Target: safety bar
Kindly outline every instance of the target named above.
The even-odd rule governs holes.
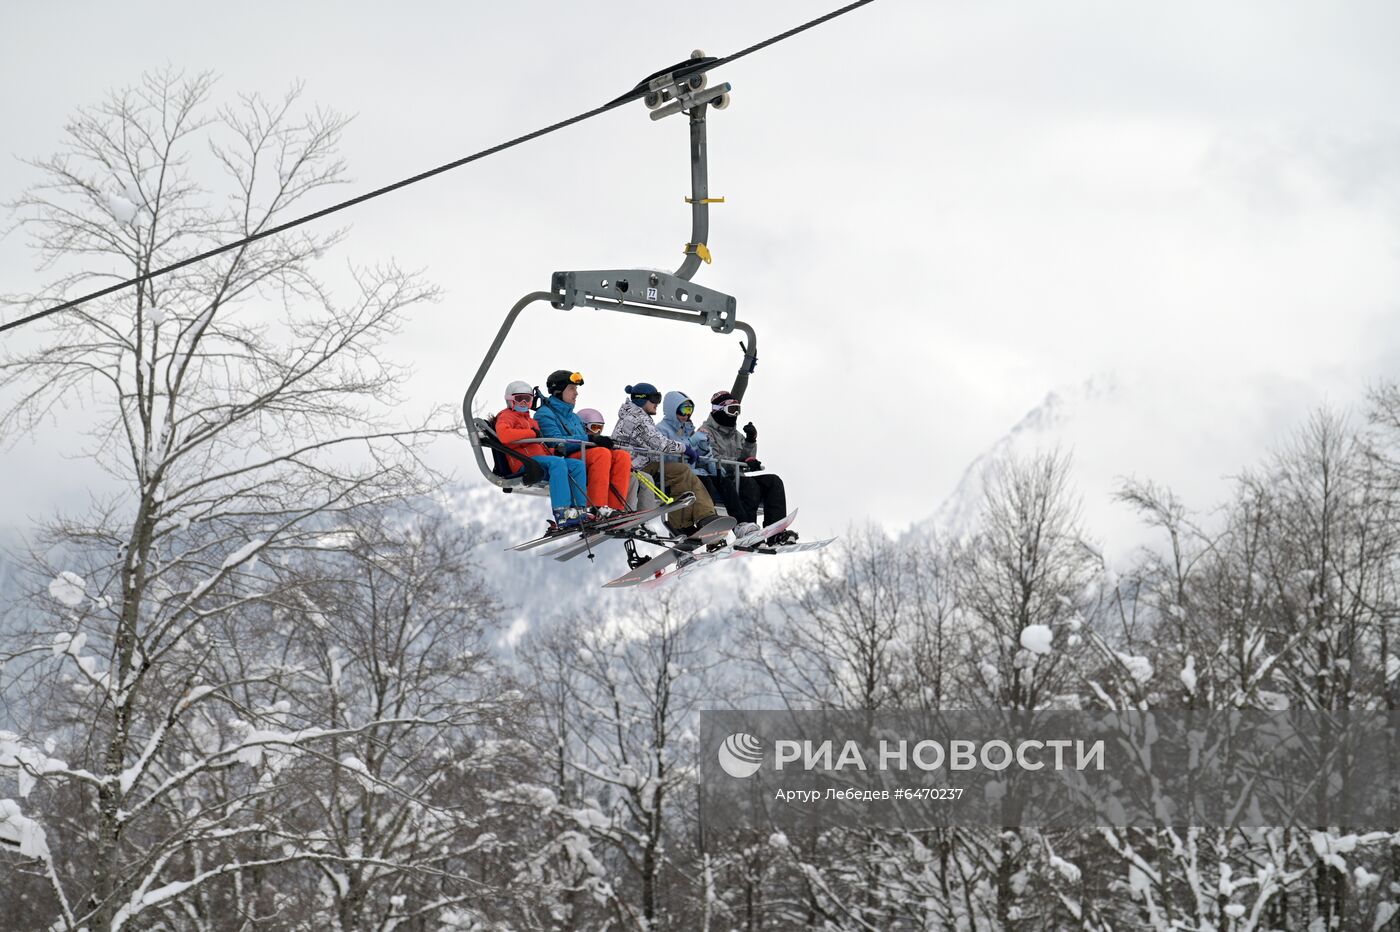
[[[533,444],[576,444],[582,448],[601,447],[601,444],[575,438],[536,437],[502,442],[509,446]],[[642,452],[664,464],[669,459],[678,457],[678,454],[662,453],[653,449],[636,447],[613,442],[612,448],[625,450],[630,453]],[[727,465],[735,467],[733,471],[736,490],[739,488],[744,462],[728,460],[717,457],[700,457],[700,461],[720,467]],[[658,471],[659,486],[664,494],[666,488],[664,468]],[[675,461],[683,461],[683,457]]]
[[[513,441],[504,441],[506,445],[513,446],[537,443],[542,444],[562,444],[569,443],[578,445],[583,447],[600,446],[602,445],[589,441],[572,438],[537,437],[533,438],[524,438]]]
[[[509,446],[532,444],[573,444],[583,447],[602,447],[602,444],[573,437],[566,438],[539,437],[535,438],[524,438],[513,441],[502,441]],[[680,454],[664,453],[648,448],[640,448],[614,442],[610,448],[621,449],[631,453],[642,452],[664,463],[674,457],[678,463],[685,460]],[[736,473],[741,471],[745,461],[727,460],[719,457],[701,456],[699,461],[718,466],[730,465],[736,467]]]

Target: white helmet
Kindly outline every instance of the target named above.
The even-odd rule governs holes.
[[[513,402],[512,396],[516,394],[534,394],[534,388],[526,382],[519,380],[511,382],[506,388],[505,393],[505,399],[507,407],[511,407]]]

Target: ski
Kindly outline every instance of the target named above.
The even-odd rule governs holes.
[[[635,512],[622,517],[589,526],[586,533],[578,540],[545,553],[560,562],[567,561],[587,551],[610,537],[625,536],[626,532],[649,521],[693,504],[693,495],[687,493],[669,504],[641,512]]]
[[[543,536],[515,545],[503,548],[512,551],[526,551],[552,542],[561,540],[569,536],[580,532],[580,528],[576,527],[568,528],[562,528],[551,525],[550,529]]]
[[[564,529],[554,528],[541,537],[505,548],[514,551],[526,551],[578,534],[591,534],[598,531],[614,529],[618,525],[630,523],[637,515],[645,514],[644,521],[656,516],[653,512],[663,514],[675,507],[683,507],[693,501],[693,497],[689,493],[675,500],[671,505],[643,512],[637,512],[616,516],[600,521],[592,522],[585,526]]]

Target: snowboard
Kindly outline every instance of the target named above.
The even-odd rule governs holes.
[[[798,510],[794,509],[781,520],[738,539],[722,554],[715,554],[716,559],[728,559],[740,556],[747,552],[753,552],[771,537],[784,531],[791,526],[797,516]]]
[[[683,539],[649,560],[619,577],[605,584],[604,588],[617,588],[634,586],[659,576],[671,566],[680,563],[686,565],[705,558],[708,554],[693,555],[691,551],[722,541],[737,523],[732,517],[720,517],[712,521],[698,533]]]
[[[776,555],[814,551],[822,549],[834,542],[834,538],[776,546],[766,544],[767,540],[787,529],[796,517],[797,509],[779,522],[739,539],[731,546],[718,551],[698,555],[689,561],[682,561],[676,570],[655,576],[638,584],[642,588],[657,588],[671,583],[677,579],[693,572],[701,565],[711,562],[750,556],[755,554]]]

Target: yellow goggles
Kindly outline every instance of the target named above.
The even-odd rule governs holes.
[[[569,383],[576,385],[584,385],[584,378],[582,374],[578,372],[572,372],[569,377]]]

